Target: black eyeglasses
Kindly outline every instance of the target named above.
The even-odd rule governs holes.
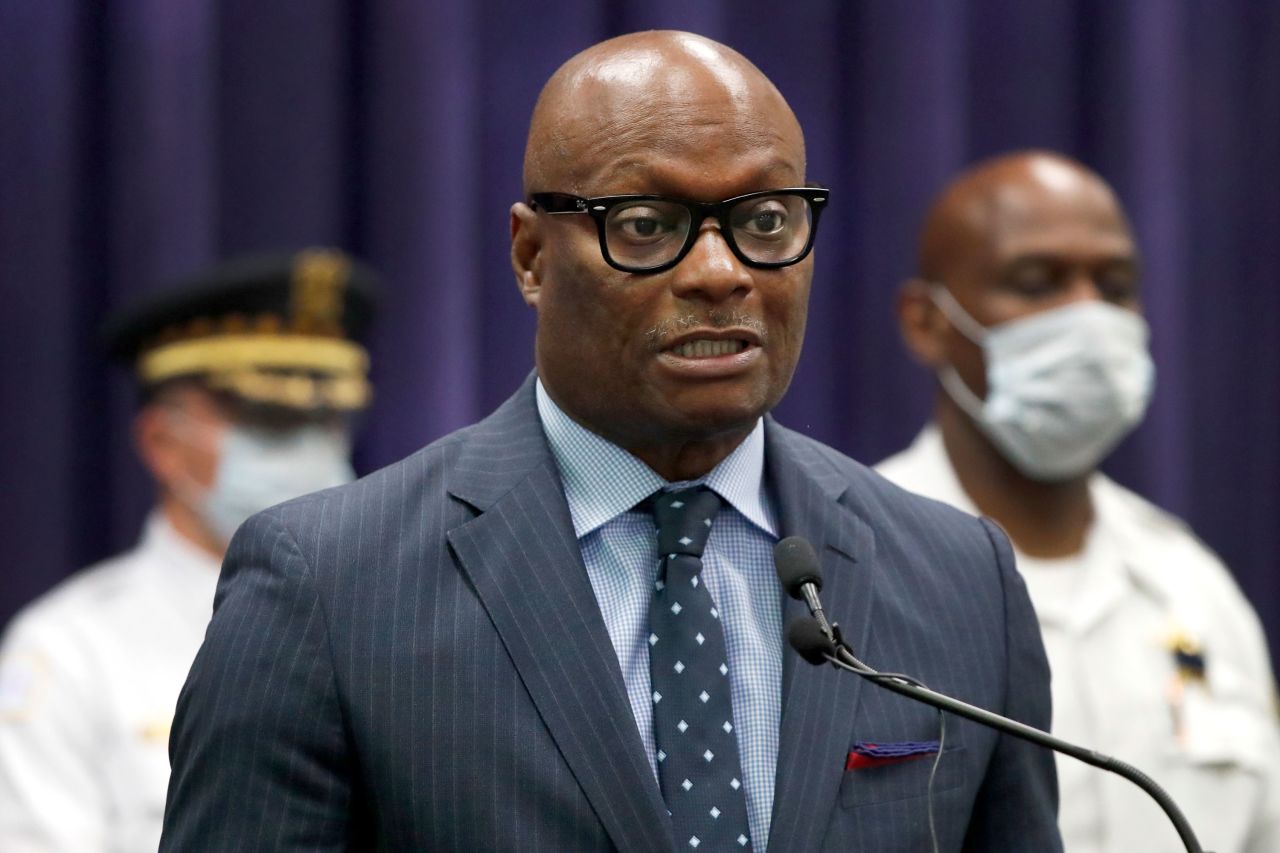
[[[634,273],[656,273],[672,268],[686,256],[697,240],[703,220],[713,216],[720,224],[720,233],[735,256],[747,266],[769,269],[783,267],[797,263],[810,253],[820,214],[827,202],[829,190],[818,187],[764,190],[712,203],[650,195],[622,195],[588,198],[553,192],[531,194],[529,205],[550,215],[588,213],[597,224],[601,252],[607,264],[619,270]]]

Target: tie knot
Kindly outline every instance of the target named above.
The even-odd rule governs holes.
[[[721,499],[715,492],[704,486],[659,494],[654,497],[654,512],[658,533],[659,553],[663,556],[671,554],[685,554],[700,558],[706,545],[713,519],[721,505]]]

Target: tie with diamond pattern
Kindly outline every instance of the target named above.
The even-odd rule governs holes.
[[[701,487],[656,495],[653,501],[662,564],[649,611],[653,722],[661,790],[672,820],[679,849],[751,850],[742,774],[734,728],[726,648],[718,610],[705,584],[701,582],[702,553],[722,499],[708,488]]]

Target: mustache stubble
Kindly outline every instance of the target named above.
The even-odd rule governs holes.
[[[644,332],[645,341],[655,350],[662,349],[667,341],[682,332],[692,328],[707,327],[718,329],[731,328],[742,328],[750,330],[759,338],[762,345],[767,342],[767,328],[762,320],[740,311],[713,309],[707,312],[696,314],[686,314],[664,320]]]

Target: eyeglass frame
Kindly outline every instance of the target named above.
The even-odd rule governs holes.
[[[708,202],[651,194],[629,194],[593,197],[588,198],[560,192],[545,192],[531,193],[526,202],[531,209],[553,215],[586,213],[596,221],[601,255],[608,265],[623,272],[638,274],[655,274],[671,269],[686,257],[699,238],[702,223],[709,217],[714,217],[720,226],[721,237],[738,260],[749,267],[761,269],[779,269],[799,263],[811,253],[817,230],[819,218],[828,201],[830,191],[824,187],[813,185],[804,187],[791,187],[763,190],[737,196],[717,202]],[[691,214],[689,230],[683,246],[671,260],[649,267],[640,268],[624,266],[613,258],[607,246],[606,221],[610,211],[621,203],[659,201],[681,205]],[[809,232],[805,246],[793,259],[777,262],[763,262],[748,258],[738,245],[728,218],[729,211],[738,204],[749,199],[781,194],[797,195],[805,199],[809,207]]]

